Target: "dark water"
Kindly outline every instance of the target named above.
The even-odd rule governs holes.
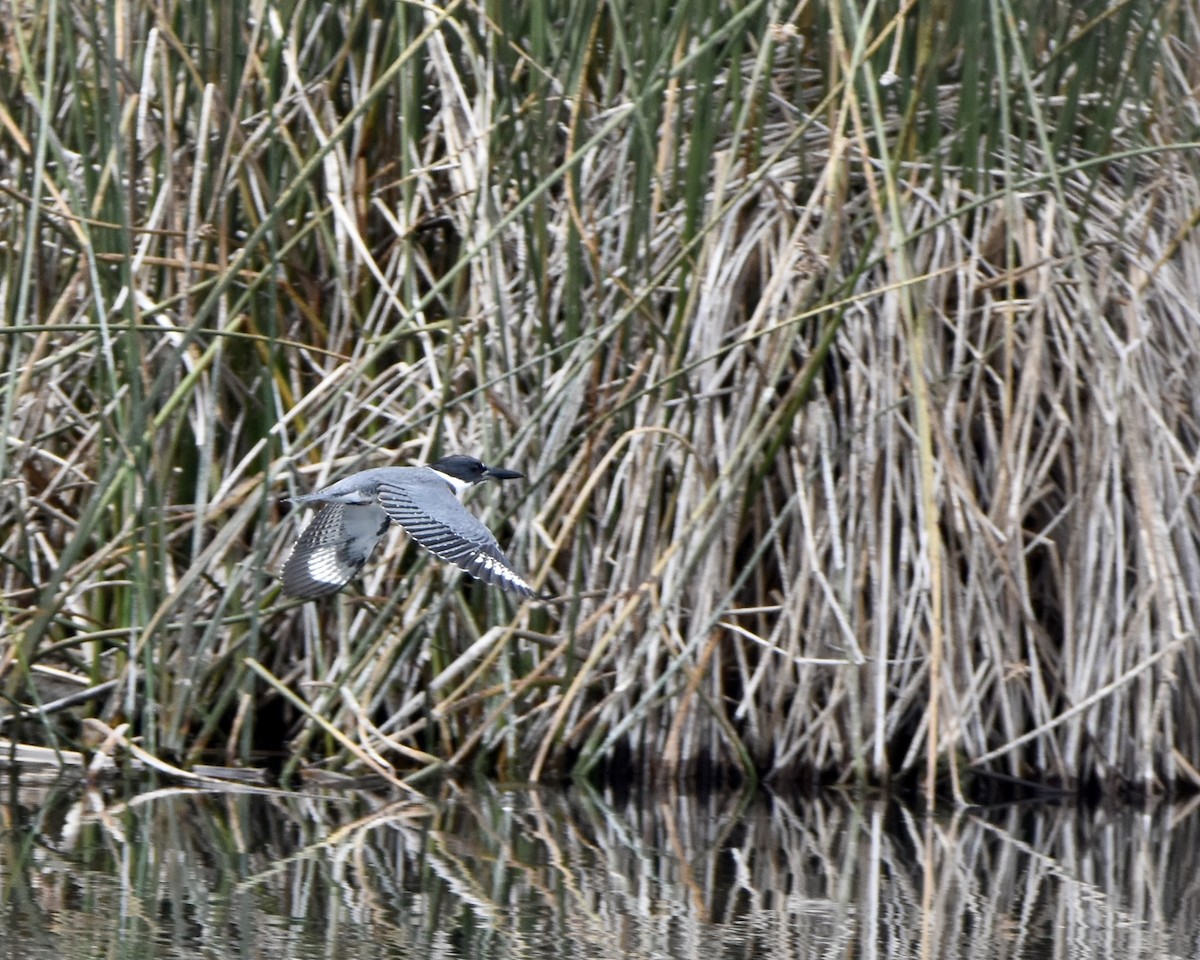
[[[1200,948],[1200,848],[1195,806],[1097,811],[1045,806],[973,811],[929,820],[894,803],[855,803],[841,796],[802,802],[764,795],[697,797],[662,794],[617,800],[581,789],[442,788],[431,799],[398,801],[387,795],[232,794],[132,785],[89,793],[77,783],[39,784],[1,772],[0,956],[37,960],[78,958],[592,958],[1098,957],[1193,957]]]

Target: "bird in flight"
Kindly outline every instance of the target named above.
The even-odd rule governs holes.
[[[488,479],[504,480],[524,477],[520,472],[489,466],[470,456],[451,455],[427,466],[373,468],[354,474],[316,492],[290,498],[291,502],[325,504],[322,510],[303,531],[282,570],[283,590],[287,595],[310,600],[337,592],[358,574],[392,522],[399,523],[415,541],[441,559],[454,564],[472,576],[523,597],[545,599],[512,566],[489,529],[459,502],[458,493]]]

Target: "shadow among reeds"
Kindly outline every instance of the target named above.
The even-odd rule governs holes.
[[[32,747],[92,748],[87,730],[119,728],[150,757],[187,768],[199,761],[403,776],[448,767],[505,777],[902,787],[960,801],[1047,787],[1115,795],[1193,791],[1200,782],[1197,676],[1197,272],[1194,21],[1169,4],[985,3],[976,14],[884,4],[863,21],[855,5],[664,6],[659,15],[601,5],[388,6],[362,1],[293,11],[233,3],[218,17],[185,3],[56,3],[0,12],[9,57],[1,64],[0,307],[0,673],[8,736]],[[518,568],[557,601],[519,606],[426,560],[393,528],[355,586],[336,599],[300,605],[280,597],[275,576],[301,523],[279,501],[366,466],[427,461],[456,450],[522,470],[528,480],[472,500]]]

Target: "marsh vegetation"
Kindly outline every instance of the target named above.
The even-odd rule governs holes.
[[[569,775],[923,786],[962,800],[1025,783],[1139,792],[1200,786],[1198,705],[1200,270],[1196,70],[1200,25],[1185,7],[1152,3],[800,4],[203,4],[47,2],[3,8],[0,116],[0,426],[0,680],[9,703],[35,707],[0,732],[28,743],[71,749],[89,731],[129,724],[116,740],[187,768],[202,758],[255,765],[266,746],[301,764],[409,775],[445,764],[535,780]],[[429,561],[394,529],[349,593],[313,604],[283,599],[275,576],[301,521],[279,501],[368,466],[422,462],[463,451],[528,475],[472,501],[519,569],[557,602],[516,604]],[[68,710],[35,709],[77,695]]]

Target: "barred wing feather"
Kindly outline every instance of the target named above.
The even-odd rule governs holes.
[[[282,571],[283,589],[286,594],[305,599],[313,599],[336,592],[357,575],[391,522],[386,512],[376,504],[354,504],[332,503],[323,508],[301,534]]]
[[[421,487],[419,505],[406,488],[381,481],[378,490],[379,503],[392,521],[399,523],[414,540],[439,558],[456,565],[474,577],[525,597],[537,597],[537,593],[513,568],[488,528],[460,503],[449,486],[434,477],[431,482]]]

